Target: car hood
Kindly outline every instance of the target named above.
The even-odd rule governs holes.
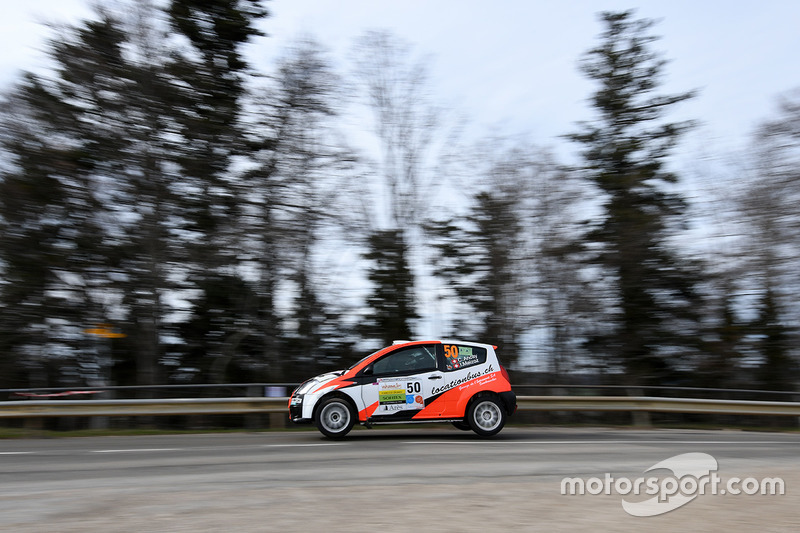
[[[312,378],[312,381],[321,384],[336,378],[340,376],[344,373],[344,370],[340,370],[331,372],[321,374]]]
[[[328,372],[314,377],[302,383],[296,390],[302,393],[306,392],[315,386],[323,384],[332,380],[340,376],[344,373],[344,370],[340,370],[338,371]]]

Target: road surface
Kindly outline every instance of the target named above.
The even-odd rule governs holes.
[[[450,427],[421,427],[417,429],[355,429],[345,441],[328,441],[315,431],[157,436],[0,440],[0,532],[113,532],[409,531],[759,531],[797,531],[800,527],[800,434],[723,431],[532,428],[508,427],[488,441]],[[704,454],[717,460],[719,478],[782,478],[785,494],[701,494],[676,510],[650,517],[634,517],[623,509],[622,500],[645,500],[615,493],[562,495],[562,480],[577,477],[585,481],[651,476],[644,471],[657,463],[685,453]]]

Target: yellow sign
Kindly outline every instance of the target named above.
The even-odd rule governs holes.
[[[93,335],[104,338],[123,338],[127,336],[125,334],[113,331],[112,326],[108,324],[99,324],[95,327],[86,329],[83,331],[88,334]]]

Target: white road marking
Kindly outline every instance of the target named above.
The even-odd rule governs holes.
[[[142,448],[138,449],[118,449],[96,450],[91,450],[90,453],[124,453],[147,452],[153,452],[176,451],[183,451],[186,449],[178,448],[151,448],[147,449]]]
[[[147,448],[125,449],[110,449],[88,450],[88,453],[106,454],[123,453],[135,453],[139,452],[143,453],[200,450],[236,449],[249,448],[286,448],[305,447],[336,446],[347,445],[348,443],[343,442],[341,443],[318,443],[276,444],[272,444],[249,446],[233,446],[215,447],[193,448]],[[24,451],[9,451],[7,452],[0,452],[0,455],[23,455],[40,453],[42,452]]]
[[[263,447],[304,447],[325,446],[333,446],[344,445],[348,443],[309,443],[307,444],[271,444],[263,445]]]
[[[662,440],[533,440],[439,440],[403,441],[404,444],[413,445],[476,445],[480,446],[495,445],[580,445],[606,445],[610,444],[621,445],[735,445],[778,445],[791,444],[795,441],[778,441],[696,440],[672,440],[666,439]],[[357,440],[344,442],[266,444],[250,446],[224,446],[220,448],[238,449],[245,448],[293,448],[334,446],[351,445]],[[133,453],[166,452],[195,450],[199,448],[140,448],[136,449],[111,449],[91,450],[87,453],[113,454],[118,453]],[[34,451],[2,451],[0,455],[27,455],[41,453]],[[200,448],[207,450],[221,449],[216,447]]]
[[[521,444],[560,445],[583,444],[595,445],[610,444],[629,444],[633,445],[640,444],[658,444],[662,445],[671,444],[694,445],[704,445],[727,444],[746,445],[750,444],[757,445],[770,445],[791,444],[793,441],[712,441],[676,440],[586,440],[560,441],[549,441],[545,440],[533,441],[497,441],[475,440],[463,441],[451,440],[441,441],[404,441],[405,444],[417,445],[426,444],[442,444],[446,445],[455,444],[473,444],[485,446],[494,444],[498,445]]]

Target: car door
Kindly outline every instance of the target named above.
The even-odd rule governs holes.
[[[361,388],[362,399],[367,407],[367,418],[377,421],[409,420],[423,411],[435,385],[441,383],[443,375],[437,366],[436,344],[421,344],[399,348],[383,356],[365,369],[364,374],[367,378]],[[436,413],[425,413],[426,417],[435,417]]]

